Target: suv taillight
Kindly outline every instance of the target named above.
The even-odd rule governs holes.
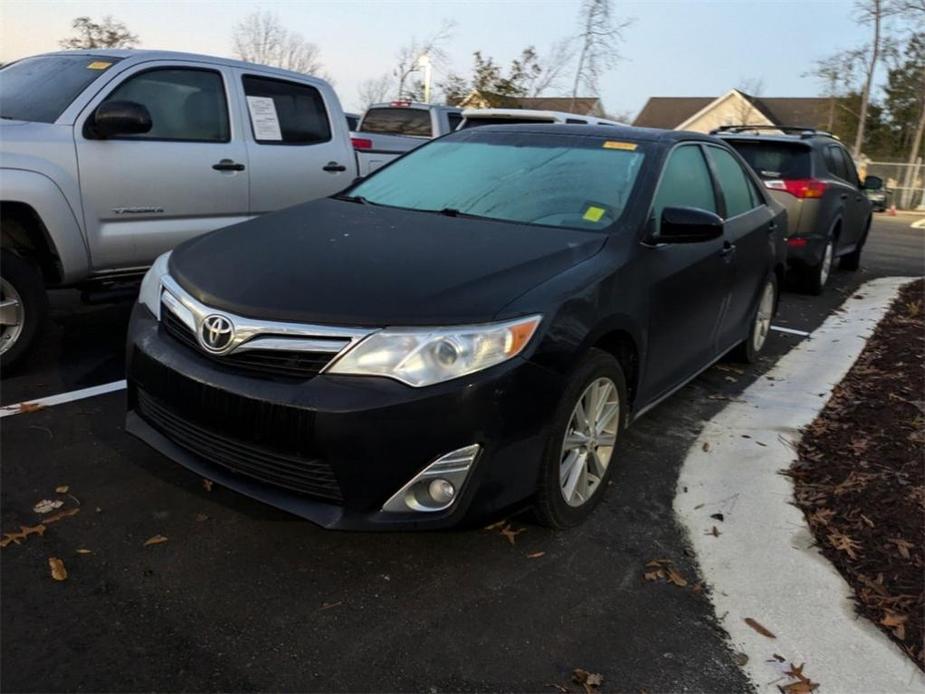
[[[765,180],[764,183],[768,189],[788,192],[798,198],[821,198],[827,188],[827,184],[823,181],[816,179],[776,179],[774,180]]]
[[[372,139],[364,138],[353,137],[351,140],[354,150],[367,150],[372,149],[373,145]]]

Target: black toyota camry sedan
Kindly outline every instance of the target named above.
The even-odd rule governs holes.
[[[609,480],[620,481],[620,438],[628,424],[731,350],[752,361],[765,345],[784,266],[785,214],[731,147],[716,139],[691,133],[582,125],[489,126],[454,133],[413,151],[337,196],[303,204],[191,240],[156,261],[143,283],[128,337],[128,431],[200,476],[333,529],[439,528],[532,504],[541,522],[560,528],[578,524],[600,501]]]

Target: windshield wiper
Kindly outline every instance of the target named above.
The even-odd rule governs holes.
[[[362,196],[340,195],[335,195],[334,198],[340,200],[362,204],[364,205],[371,204],[366,198]]]
[[[456,208],[451,208],[447,207],[439,210],[435,210],[431,211],[445,216],[478,219],[494,219],[489,217],[463,212]]]

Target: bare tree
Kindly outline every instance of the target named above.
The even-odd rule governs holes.
[[[538,57],[536,63],[541,71],[531,79],[528,89],[531,97],[540,96],[548,90],[557,90],[561,79],[571,63],[576,53],[574,39],[566,38],[554,43],[547,52]]]
[[[401,47],[396,55],[396,66],[394,70],[394,75],[397,85],[397,99],[405,96],[407,91],[406,86],[410,76],[420,68],[420,58],[425,55],[429,58],[431,65],[437,68],[447,65],[447,55],[444,47],[455,33],[456,23],[450,20],[443,20],[439,28],[432,34],[422,39],[413,36],[409,43]]]
[[[829,99],[827,122],[827,130],[833,132],[835,125],[836,108],[839,100],[854,88],[858,64],[863,58],[864,51],[854,50],[841,51],[816,61],[813,69],[802,76],[814,76],[821,85],[823,95]]]
[[[234,54],[237,59],[272,66],[307,74],[317,74],[324,68],[320,58],[320,50],[316,44],[306,41],[300,33],[290,31],[283,26],[277,15],[268,11],[257,11],[248,15],[235,26],[232,37]]]
[[[574,107],[579,87],[584,86],[593,96],[598,93],[599,80],[606,71],[613,68],[621,57],[617,46],[624,40],[623,33],[635,20],[631,18],[620,18],[615,15],[612,5],[612,0],[583,0],[580,15],[580,23],[581,29],[577,39],[580,44],[579,56],[572,91],[572,109]]]
[[[891,0],[856,0],[857,20],[862,24],[871,25],[873,33],[871,42],[864,52],[863,65],[865,82],[861,92],[861,101],[858,127],[852,153],[855,158],[860,155],[864,140],[865,126],[875,72],[886,48],[890,45],[884,33],[884,19],[898,12],[898,6]]]
[[[93,22],[89,17],[83,16],[74,19],[71,25],[76,35],[58,42],[61,47],[67,49],[125,48],[134,48],[139,42],[139,37],[131,33],[124,24],[107,15],[100,24]]]
[[[379,77],[365,80],[359,85],[358,89],[357,100],[363,111],[369,108],[372,104],[384,102],[387,98],[392,86],[392,77],[388,74],[384,74]]]

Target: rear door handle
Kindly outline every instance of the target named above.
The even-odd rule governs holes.
[[[840,196],[841,199],[844,200],[848,198],[848,194],[846,193],[842,193]]]
[[[223,159],[212,166],[213,169],[219,171],[245,171],[245,165],[241,163],[237,163],[230,159]]]
[[[722,249],[720,252],[721,257],[731,257],[735,252],[736,248],[735,244],[725,241]]]
[[[324,171],[329,172],[341,172],[346,171],[346,166],[333,161],[322,167]]]

